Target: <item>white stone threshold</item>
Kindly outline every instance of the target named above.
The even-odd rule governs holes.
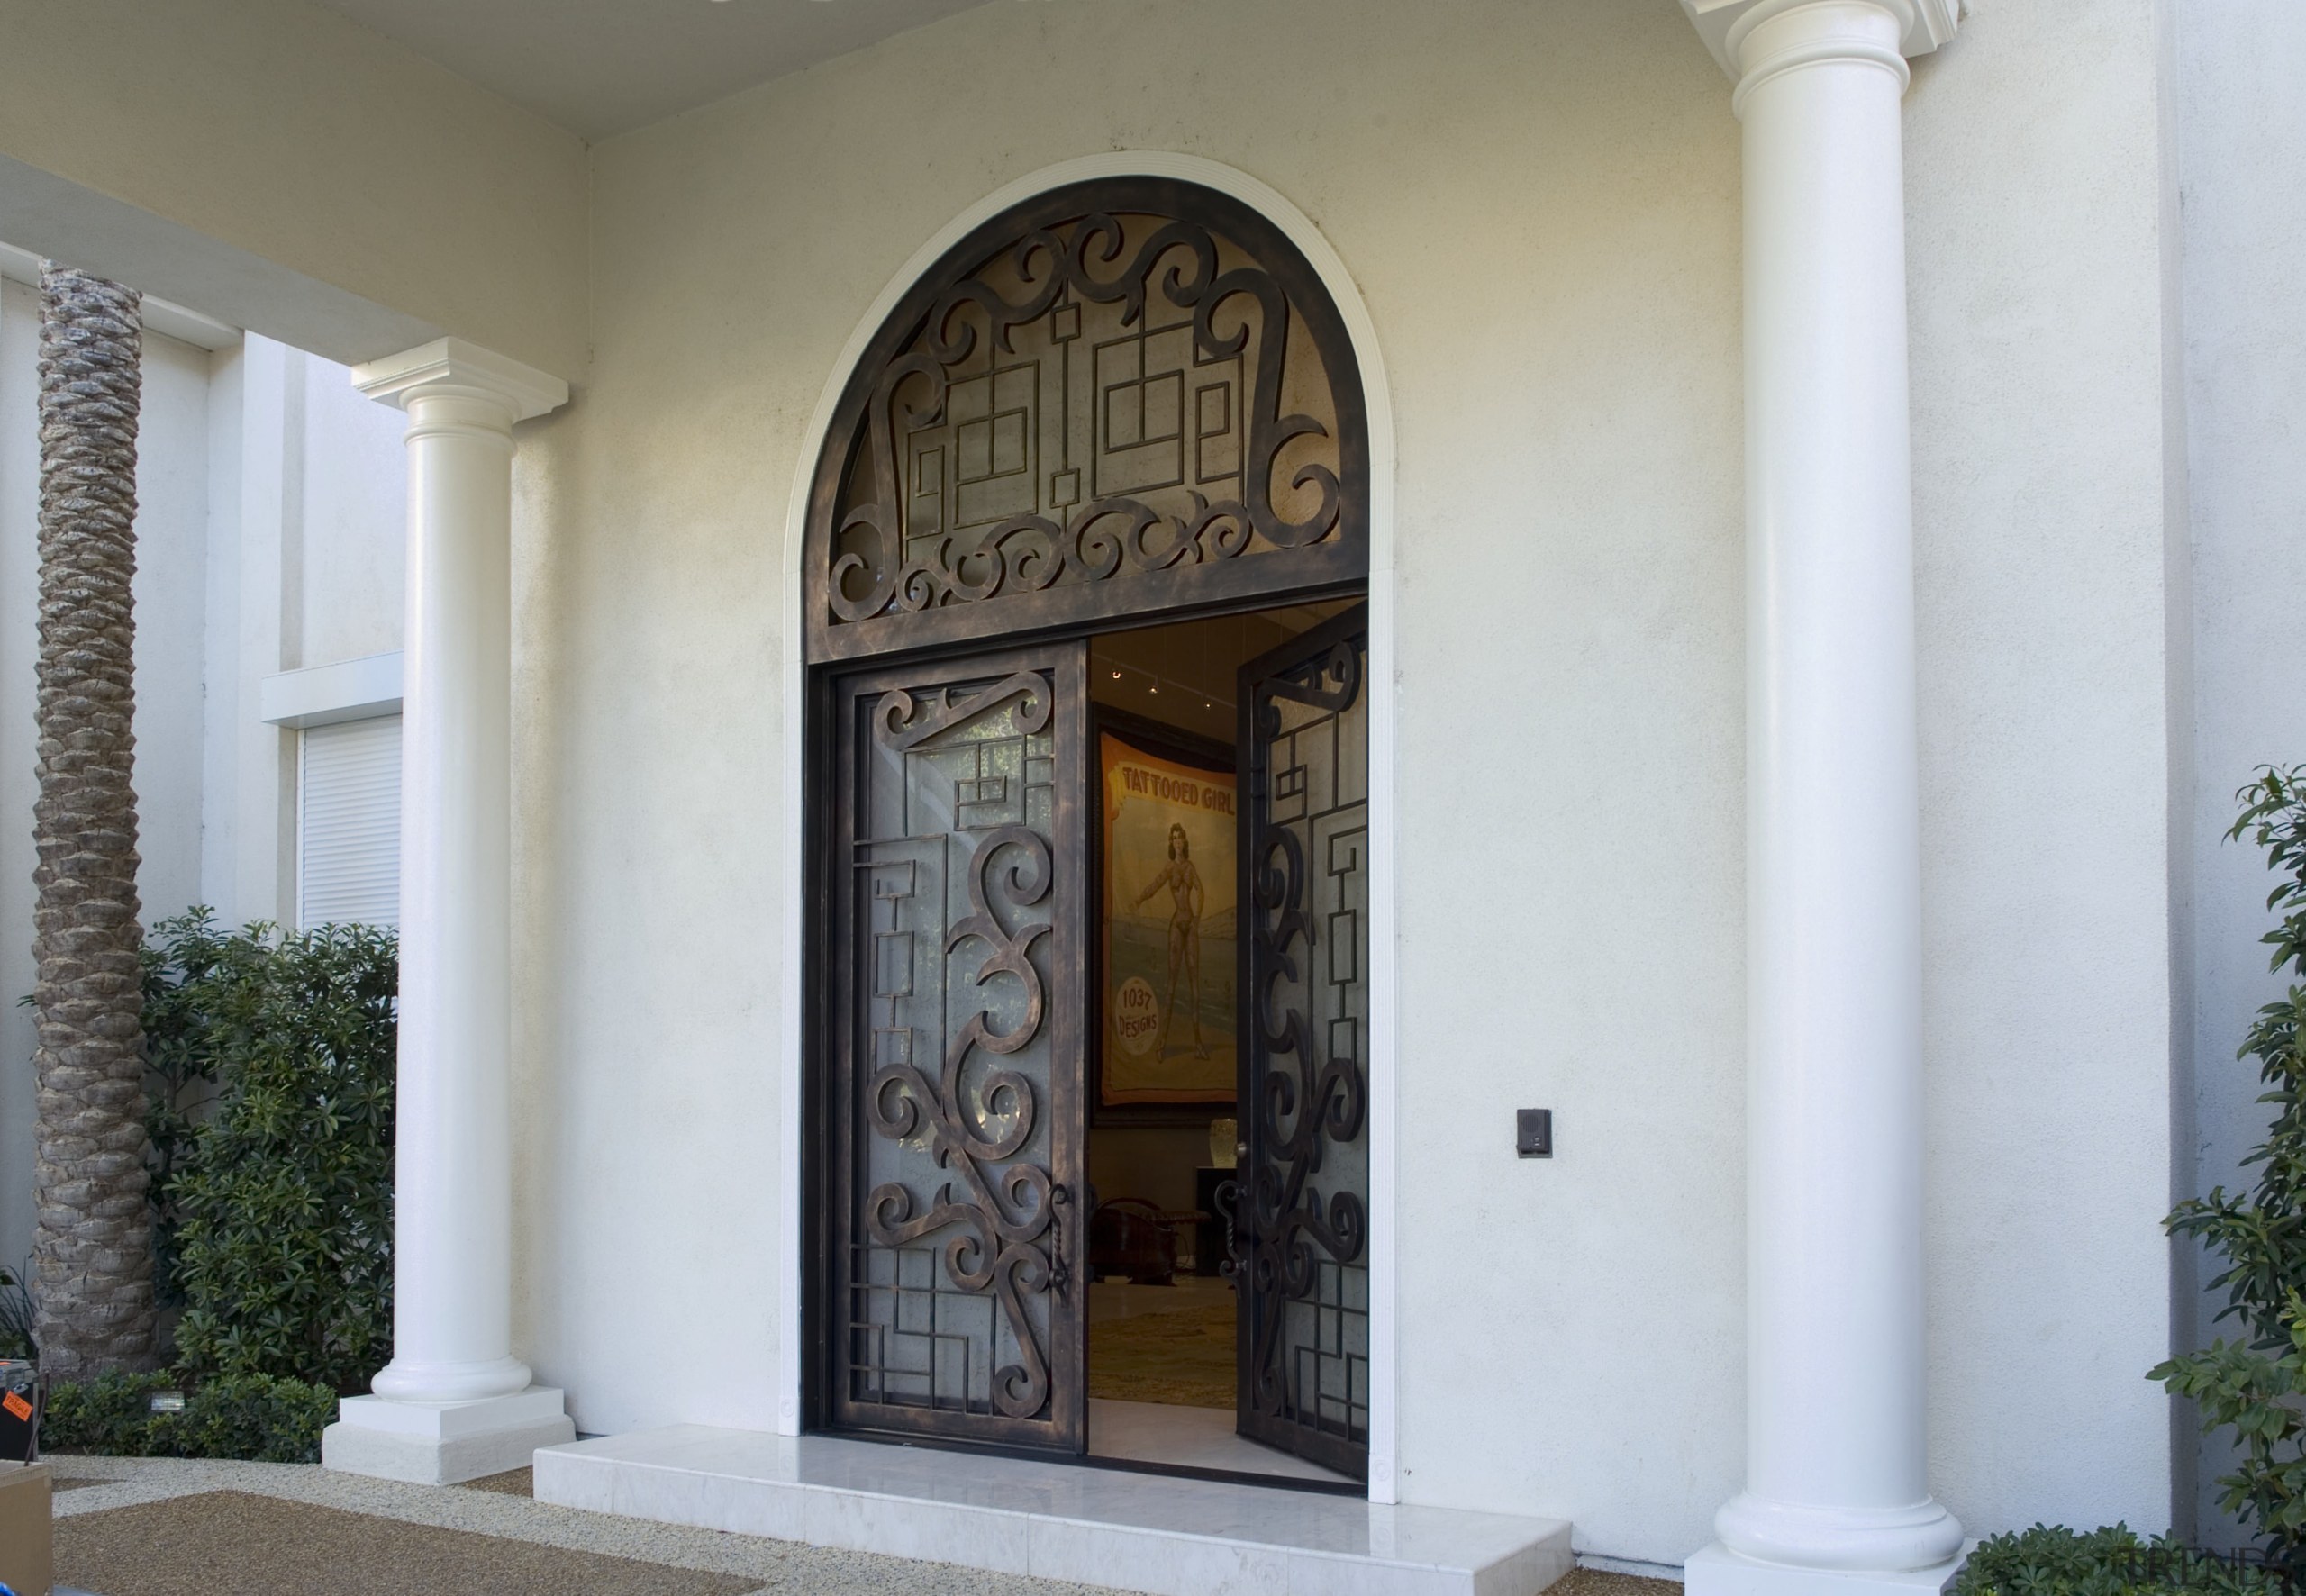
[[[1344,1496],[818,1437],[791,1437],[685,1425],[546,1447],[533,1456],[536,1499],[573,1508],[1020,1574],[1173,1596],[1532,1596],[1574,1566],[1567,1522],[1424,1507],[1381,1506]]]

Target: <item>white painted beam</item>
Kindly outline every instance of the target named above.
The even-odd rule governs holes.
[[[142,323],[150,330],[211,351],[234,347],[241,340],[242,330],[148,292],[141,300]],[[38,288],[41,257],[32,251],[0,241],[0,279],[12,280]]]
[[[269,675],[262,679],[259,691],[260,717],[267,723],[298,730],[401,712],[404,655],[395,651],[313,667]]]

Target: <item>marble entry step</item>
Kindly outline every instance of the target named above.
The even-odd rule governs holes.
[[[1088,1448],[1092,1457],[1315,1482],[1357,1488],[1350,1478],[1239,1436],[1232,1410],[1091,1397],[1089,1401]]]
[[[597,1511],[1172,1596],[1534,1596],[1572,1568],[1568,1523],[1426,1507],[1379,1507],[1354,1498],[816,1437],[794,1437],[683,1425],[547,1447],[534,1455],[534,1493],[539,1500]]]

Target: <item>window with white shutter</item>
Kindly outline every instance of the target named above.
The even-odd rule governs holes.
[[[391,714],[308,728],[300,734],[299,830],[299,924],[305,929],[336,921],[397,926],[402,717]]]

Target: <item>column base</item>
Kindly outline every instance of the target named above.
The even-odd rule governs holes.
[[[1939,1596],[1950,1587],[1967,1555],[1967,1547],[1947,1562],[1919,1570],[1890,1572],[1807,1568],[1764,1562],[1745,1556],[1717,1542],[1692,1555],[1684,1564],[1686,1596]]]
[[[322,1437],[322,1466],[343,1472],[420,1483],[456,1483],[528,1465],[536,1449],[573,1441],[576,1433],[559,1389],[532,1386],[513,1395],[453,1402],[398,1401],[371,1395],[341,1399],[339,1421],[325,1428]]]

